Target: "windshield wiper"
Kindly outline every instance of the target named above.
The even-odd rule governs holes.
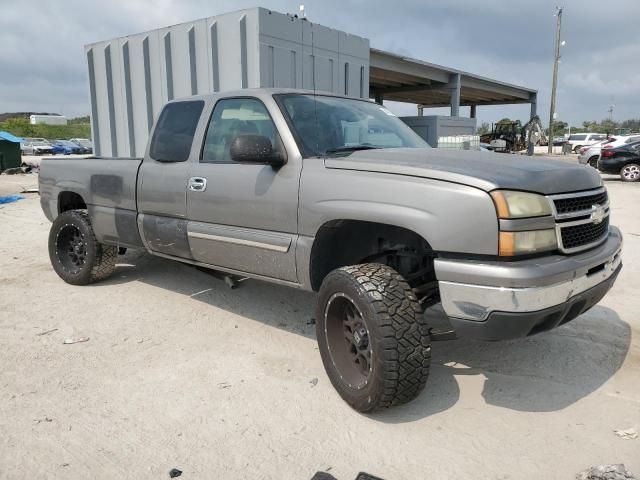
[[[346,146],[340,147],[333,149],[329,149],[325,151],[325,154],[343,153],[347,153],[356,151],[365,150],[377,149],[381,147],[379,147],[368,145],[357,145],[353,146]]]

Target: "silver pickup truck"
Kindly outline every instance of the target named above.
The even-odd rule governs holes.
[[[316,311],[317,337],[323,364],[337,392],[355,409],[366,412],[407,402],[419,394],[428,379],[432,339],[466,336],[486,340],[512,339],[545,331],[570,321],[596,304],[610,289],[621,268],[622,236],[610,223],[608,195],[596,170],[563,162],[483,152],[432,149],[387,109],[372,102],[296,90],[259,89],[185,98],[167,103],[156,122],[144,158],[51,159],[43,161],[40,173],[41,205],[52,224],[48,248],[53,268],[68,284],[83,285],[107,278],[116,268],[117,254],[128,248],[143,249],[154,255],[244,277],[250,277],[318,292]]]

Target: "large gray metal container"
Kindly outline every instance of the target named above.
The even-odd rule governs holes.
[[[284,87],[314,89],[368,99],[369,89],[369,40],[340,31],[308,22],[304,19],[271,11],[263,8],[253,8],[91,44],[85,46],[89,75],[92,130],[95,154],[105,156],[143,156],[152,123],[166,101],[185,96],[245,88],[270,87]]]
[[[403,121],[434,148],[442,147],[443,140],[449,137],[472,137],[476,136],[476,119],[474,118],[442,116],[410,116],[399,118]]]

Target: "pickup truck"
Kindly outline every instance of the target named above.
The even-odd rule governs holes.
[[[425,386],[430,369],[431,341],[454,336],[490,340],[513,339],[546,331],[570,321],[596,304],[609,291],[621,268],[622,233],[609,223],[609,200],[597,170],[560,161],[488,152],[432,149],[388,109],[370,101],[296,90],[254,89],[179,99],[166,103],[153,128],[144,158],[100,158],[43,160],[39,178],[42,209],[52,223],[48,250],[54,270],[66,282],[79,286],[105,279],[117,268],[117,255],[128,248],[146,250],[149,254],[242,277],[248,277],[318,292],[315,314],[319,349],[326,372],[341,397],[357,411],[367,412],[411,401]]]

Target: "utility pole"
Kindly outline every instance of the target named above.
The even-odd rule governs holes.
[[[551,154],[553,150],[553,125],[555,113],[556,92],[557,84],[558,67],[560,56],[560,37],[563,7],[556,7],[557,23],[555,41],[555,52],[553,72],[552,89],[550,107],[549,134],[548,153]]]

